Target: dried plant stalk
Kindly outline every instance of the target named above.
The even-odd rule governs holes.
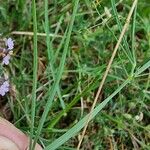
[[[99,87],[98,91],[96,95],[92,106],[90,111],[89,116],[87,120],[86,124],[84,128],[80,139],[77,147],[77,150],[79,150],[84,137],[86,131],[91,118],[92,111],[93,111],[97,102],[98,98],[100,94],[104,84],[107,76],[111,67],[113,61],[115,57],[120,44],[127,29],[131,19],[131,17],[135,8],[137,4],[138,0],[134,0],[134,1],[131,8],[126,20],[125,24],[123,28],[118,41],[115,47],[111,57],[108,64],[105,72]]]

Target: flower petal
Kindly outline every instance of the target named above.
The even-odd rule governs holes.
[[[12,50],[14,47],[14,42],[11,38],[7,38],[9,39],[6,39],[5,43],[8,48],[8,50]]]
[[[8,65],[9,64],[10,56],[8,53],[3,59],[2,64]]]

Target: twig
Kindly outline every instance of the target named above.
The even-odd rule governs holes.
[[[12,32],[11,33],[11,34],[16,35],[24,35],[33,36],[35,34],[33,32],[23,31],[14,31]],[[51,34],[53,33],[49,34],[49,36],[54,37],[63,37],[61,35]],[[37,36],[46,36],[46,33],[37,33]]]
[[[77,150],[79,150],[85,134],[87,128],[90,120],[91,119],[91,115],[97,102],[98,98],[100,94],[105,81],[108,74],[111,66],[116,54],[120,44],[127,29],[130,22],[131,17],[133,13],[134,9],[137,4],[138,0],[134,0],[133,4],[127,17],[126,22],[123,28],[118,41],[115,47],[111,57],[108,64],[105,72],[101,82],[97,93],[92,106],[90,111],[89,116],[85,125],[80,139],[77,147]]]

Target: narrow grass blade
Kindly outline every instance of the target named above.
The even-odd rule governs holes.
[[[54,57],[54,53],[52,47],[52,40],[50,43],[50,40],[49,31],[50,33],[49,28],[49,20],[48,15],[49,17],[48,12],[48,0],[45,0],[45,23],[46,37],[47,52],[48,56],[48,68],[50,65],[50,67],[54,81],[55,81],[56,78],[55,73],[55,69],[54,69],[52,60]],[[62,98],[61,93],[59,86],[59,84],[57,87],[57,91],[60,102],[63,109],[65,109],[65,104]],[[51,84],[50,87],[48,88],[51,88]]]
[[[33,134],[34,128],[35,116],[36,100],[36,94],[37,82],[37,78],[38,62],[38,57],[37,42],[37,25],[36,10],[36,5],[35,0],[32,0],[32,6],[33,22],[34,38],[34,43],[33,50],[34,48],[33,59],[33,85],[32,94],[31,105],[32,103],[31,110],[31,122],[30,137],[31,138],[30,141],[30,150],[32,146],[32,144],[31,139],[32,141],[33,136],[34,132]]]
[[[67,28],[62,39],[58,47],[56,52],[55,53],[53,58],[52,59],[52,60],[53,65],[56,60],[59,54],[60,50],[61,50],[63,45],[66,38],[67,33],[68,29]]]
[[[99,85],[99,79],[94,79],[96,80],[92,80],[91,84],[87,85],[83,91],[82,89],[82,92],[75,96],[75,97],[66,107],[66,109],[62,110],[52,121],[48,127],[50,129],[52,129],[60,119],[65,113],[69,112],[69,111],[80,99],[82,97],[88,94],[93,90],[97,88]]]
[[[123,37],[123,42],[125,47],[125,51],[123,48],[123,51],[131,63],[132,64],[134,64],[131,52],[130,51],[128,43],[125,37]],[[112,8],[115,18],[117,22],[120,33],[121,33],[122,29],[122,25],[119,19],[115,4],[115,0],[111,0]]]
[[[54,150],[58,148],[62,145],[72,137],[76,135],[86,124],[87,119],[89,118],[89,114],[87,115],[82,119],[74,126],[70,129],[64,134],[60,137],[54,141],[54,142],[47,146],[44,150]],[[90,119],[93,119],[106,105],[110,100],[124,88],[130,81],[128,78],[120,87],[107,98],[101,103],[92,111]]]
[[[111,28],[106,21],[106,24],[105,24],[108,29],[116,41],[118,41],[118,39],[115,34]],[[102,16],[97,8],[96,4],[94,3],[93,3],[95,7],[96,11],[99,15],[102,20],[104,21],[104,19],[100,16]],[[127,69],[126,71],[125,67],[123,62],[122,65],[124,67],[121,67],[125,70],[124,71],[128,77]],[[120,46],[123,51],[125,51],[125,49],[121,43],[120,42]],[[121,61],[122,61],[122,60],[119,55],[118,55]]]
[[[62,21],[63,21],[64,17],[64,15],[62,15],[59,20],[57,24],[57,25],[54,35],[57,35],[60,29]],[[53,36],[51,41],[51,45],[53,42],[56,38],[56,36]]]
[[[135,72],[135,77],[136,77],[142,73],[143,72],[150,67],[150,60],[146,63],[140,68]]]
[[[56,93],[57,87],[61,78],[64,68],[66,57],[68,50],[71,34],[74,22],[78,7],[79,0],[76,0],[74,5],[72,17],[69,28],[67,36],[65,43],[64,49],[60,63],[60,64],[59,68],[57,72],[56,79],[50,91],[50,96],[45,106],[45,108],[41,118],[39,124],[35,138],[33,146],[33,150],[34,148],[36,143],[41,132],[45,121],[49,111],[52,105],[53,100]]]

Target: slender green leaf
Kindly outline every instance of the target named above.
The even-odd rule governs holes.
[[[150,67],[150,60],[146,63],[140,68],[135,72],[135,77],[136,77]]]
[[[31,140],[30,138],[30,150],[32,147],[32,141],[31,143],[33,136],[34,124],[35,120],[35,116],[36,100],[36,94],[37,82],[37,78],[38,62],[38,57],[37,42],[37,25],[36,10],[36,5],[35,0],[32,0],[32,6],[33,22],[34,38],[34,43],[33,50],[34,48],[33,59],[33,84],[32,95],[32,99],[31,103],[32,101],[31,112],[31,121],[30,136]]]
[[[132,64],[134,64],[131,52],[130,51],[128,43],[125,37],[123,37],[123,42],[125,47],[125,51],[123,48],[123,51],[131,63]],[[120,33],[122,32],[122,25],[119,19],[115,4],[115,0],[111,0],[112,8],[115,18],[117,22]]]
[[[54,57],[54,53],[52,47],[52,42],[50,42],[50,38],[49,33],[50,33],[49,28],[49,20],[48,15],[49,17],[48,12],[48,0],[45,0],[45,23],[46,37],[47,52],[48,54],[48,65],[49,63],[48,68],[50,65],[50,67],[54,81],[56,79],[55,72],[55,71],[52,60]],[[57,89],[57,91],[60,102],[63,109],[65,109],[65,104],[62,98],[61,93],[59,86],[58,84]],[[51,88],[51,84],[50,87],[48,88]]]
[[[72,137],[74,136],[84,127],[89,116],[89,114],[88,114],[75,125],[64,134],[60,137],[54,141],[54,142],[47,146],[44,150],[54,150],[58,148]],[[130,81],[130,79],[127,79],[120,87],[107,98],[95,108],[91,114],[91,119],[93,119],[106,105],[110,100],[124,88]]]
[[[45,108],[41,118],[39,124],[35,138],[33,145],[33,149],[34,148],[39,136],[41,132],[45,121],[49,111],[52,105],[53,100],[56,93],[57,88],[61,78],[64,68],[66,57],[68,50],[71,34],[74,22],[78,7],[79,0],[76,0],[74,5],[72,17],[69,28],[67,36],[65,43],[64,49],[60,63],[60,64],[59,68],[57,72],[56,79],[54,82],[54,83],[51,88],[50,92],[50,96],[45,106]]]

